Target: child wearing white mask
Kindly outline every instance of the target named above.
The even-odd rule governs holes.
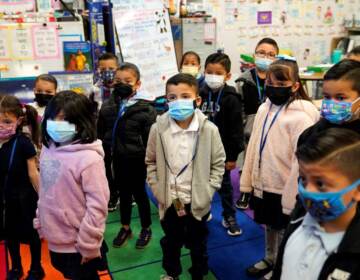
[[[181,73],[193,75],[197,80],[199,89],[201,89],[205,84],[205,76],[200,72],[201,66],[201,61],[200,57],[197,53],[192,51],[187,51],[189,52],[184,53],[180,64],[181,66]]]

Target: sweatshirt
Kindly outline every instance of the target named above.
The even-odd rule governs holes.
[[[297,192],[298,169],[299,169],[295,153],[299,135],[307,128],[314,124],[319,118],[319,113],[316,107],[311,102],[303,100],[296,100],[289,104],[289,106],[282,109],[268,134],[267,140],[262,155],[261,165],[259,168],[260,154],[259,156],[261,136],[266,116],[270,110],[265,133],[269,130],[269,125],[280,108],[279,106],[274,105],[267,99],[265,103],[260,106],[255,118],[253,129],[248,147],[240,182],[240,192],[249,192],[254,191],[255,196],[261,197],[263,191],[282,195],[283,214],[290,214],[295,204]]]
[[[101,141],[98,140],[89,144],[73,144],[57,147],[51,143],[49,148],[43,146],[40,158],[40,187],[37,216],[34,220],[34,226],[38,231],[40,236],[45,238],[48,242],[49,250],[58,253],[79,253],[84,257],[92,259],[100,256],[100,252],[108,209],[109,191],[108,183],[106,178],[103,158],[104,154]]]

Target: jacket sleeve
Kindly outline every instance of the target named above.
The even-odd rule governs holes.
[[[105,171],[104,162],[101,160],[84,169],[81,174],[81,182],[83,191],[85,195],[86,205],[86,211],[80,225],[76,243],[76,247],[79,253],[84,257],[92,259],[100,256],[100,248],[103,240],[103,236],[105,229],[105,225],[108,211],[109,191],[108,183],[106,178]]]
[[[104,110],[100,109],[97,122],[97,135],[100,140],[104,140],[106,130],[106,126],[105,119],[103,115],[103,111]]]
[[[220,189],[225,169],[225,161],[226,157],[224,148],[221,139],[218,129],[215,126],[213,133],[212,149],[211,158],[210,180],[210,184],[213,188],[217,189]]]
[[[143,143],[146,149],[148,140],[150,130],[152,125],[153,125],[156,120],[157,114],[155,108],[151,105],[149,105],[149,111],[144,122],[144,124],[141,135]]]

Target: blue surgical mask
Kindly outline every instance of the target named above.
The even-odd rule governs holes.
[[[67,121],[61,121],[47,120],[47,126],[46,128],[47,132],[53,141],[57,143],[64,143],[69,142],[74,139],[75,136],[77,132],[76,133],[76,128],[74,124],[72,124]]]
[[[270,68],[269,67],[273,61],[273,60],[266,58],[255,57],[255,64],[258,69],[262,71],[266,71]]]
[[[353,102],[335,101],[332,99],[324,99],[322,103],[321,112],[321,116],[326,119],[330,122],[336,124],[341,124],[350,120],[353,118],[352,107],[354,103],[360,101],[360,97]]]
[[[192,99],[180,99],[168,103],[170,117],[178,121],[182,121],[187,119],[188,118],[194,113],[195,107],[194,102],[196,102]]]
[[[338,192],[310,192],[305,189],[301,181],[300,180],[298,188],[299,192],[299,196],[303,204],[303,205],[313,218],[320,222],[333,220],[337,218],[348,210],[354,203],[354,201],[352,201],[346,205],[345,205],[343,201],[342,196],[347,193],[354,189],[360,185],[360,179],[354,182],[354,183]]]

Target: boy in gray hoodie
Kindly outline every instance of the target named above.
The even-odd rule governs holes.
[[[184,245],[190,249],[192,264],[190,270],[193,279],[201,279],[208,273],[207,256],[207,237],[208,233],[206,221],[210,213],[211,202],[214,192],[220,188],[224,171],[225,161],[225,153],[217,127],[206,118],[197,108],[201,103],[196,79],[188,74],[177,74],[168,80],[166,86],[166,96],[168,101],[169,111],[160,117],[151,129],[146,152],[147,180],[158,203],[161,224],[165,235],[160,241],[163,252],[163,267],[168,274],[161,279],[179,279],[182,270],[180,261],[181,249]]]

